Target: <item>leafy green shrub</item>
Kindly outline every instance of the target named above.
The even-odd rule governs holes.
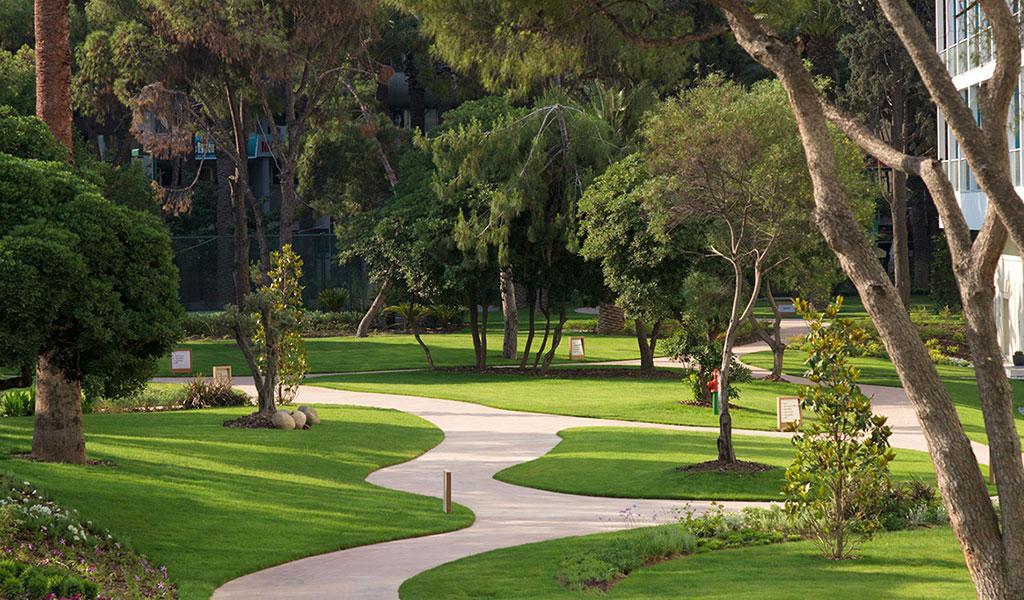
[[[17,417],[25,417],[34,415],[35,398],[35,385],[33,384],[29,389],[12,389],[5,392],[0,396],[0,416]]]
[[[322,306],[329,312],[341,312],[347,307],[348,301],[348,292],[343,288],[335,287],[321,290],[317,296]]]
[[[453,305],[433,305],[428,308],[427,313],[424,318],[424,322],[427,327],[436,328],[448,328],[461,326],[465,321],[465,315],[467,308]]]
[[[814,385],[800,387],[801,403],[816,414],[819,420],[806,424],[804,432],[793,437],[797,452],[794,461],[786,472],[786,482],[783,487],[787,513],[802,520],[814,536],[825,557],[832,559],[848,558],[858,545],[870,539],[880,525],[877,507],[886,490],[892,486],[887,464],[896,456],[888,445],[889,430],[885,417],[873,415],[869,399],[856,384],[860,371],[846,363],[851,348],[860,344],[867,335],[849,319],[837,316],[843,302],[841,296],[822,313],[813,312],[807,303],[797,299],[797,309],[807,321],[810,329],[804,349],[808,352],[806,375]]]
[[[697,537],[679,524],[666,524],[657,526],[637,528],[613,537],[600,547],[564,557],[561,562],[558,578],[567,588],[578,590],[593,587],[605,589],[610,581],[620,575],[626,575],[640,567],[674,556],[694,552],[697,547]]]
[[[182,322],[185,338],[232,338],[234,334],[232,317],[225,312],[199,313],[190,312],[185,314]]]
[[[24,585],[21,580],[13,576],[9,576],[0,583],[0,597],[13,599],[22,597],[24,590]]]
[[[880,499],[878,510],[882,527],[888,531],[899,530],[929,525],[940,525],[948,523],[948,514],[935,488],[920,480],[914,479],[909,481],[893,484]]]
[[[705,334],[690,327],[682,327],[668,343],[668,353],[673,359],[685,362],[689,367],[682,370],[684,380],[690,384],[694,400],[700,404],[710,406],[711,402],[711,395],[708,385],[713,376],[713,372],[721,366],[723,346],[721,342],[708,340]],[[739,398],[740,388],[732,384],[751,380],[751,371],[734,356],[730,369],[729,401],[734,402]]]
[[[958,311],[962,307],[962,302],[952,267],[952,260],[945,235],[939,234],[932,238],[933,249],[929,281],[930,285],[929,295],[931,299],[941,306],[946,306]]]
[[[249,397],[235,390],[228,384],[224,382],[204,379],[201,373],[186,384],[180,399],[180,407],[186,409],[195,409],[211,407],[245,406],[251,404]]]
[[[177,407],[182,405],[182,398],[184,394],[184,387],[173,387],[169,388],[160,386],[148,385],[134,395],[118,398],[96,398],[93,403],[93,412],[110,413],[131,412],[158,407]]]

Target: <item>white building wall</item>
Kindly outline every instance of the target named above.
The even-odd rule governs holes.
[[[975,0],[936,0],[936,45],[941,59],[945,63],[955,85],[979,120],[978,93],[980,83],[992,77],[994,52],[988,21]],[[1008,242],[1000,259],[995,276],[996,296],[994,300],[999,341],[1005,356],[1024,349],[1024,263],[1017,248]],[[943,162],[968,226],[973,230],[980,229],[987,213],[988,199],[981,191],[952,133],[939,112],[937,120],[938,156]],[[1018,195],[1024,198],[1022,135],[1021,126],[1022,122],[1020,90],[1024,87],[1023,79],[1018,82],[1018,89],[1008,115],[1007,133],[1010,152],[1011,175]],[[1020,0],[1006,0],[1016,15],[1020,13]]]

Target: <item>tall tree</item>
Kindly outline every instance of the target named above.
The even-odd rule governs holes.
[[[863,121],[897,151],[925,155],[934,144],[934,108],[928,99],[927,93],[908,53],[876,5],[858,0],[845,0],[839,5],[845,20],[853,25],[853,30],[840,39],[839,48],[847,58],[851,75],[841,91],[840,103],[860,115]],[[887,194],[892,222],[892,256],[895,286],[905,306],[909,307],[911,288],[911,274],[909,252],[909,234],[907,226],[908,190],[907,174],[896,168],[893,172],[891,195]],[[915,248],[914,280],[927,289],[929,231],[926,220],[922,223],[918,218],[913,237]],[[924,20],[925,27],[931,28],[934,14],[934,1],[914,0],[913,5],[914,12]],[[915,218],[928,209],[919,205],[915,209]]]
[[[36,68],[36,115],[49,126],[56,139],[72,151],[71,70],[71,54],[67,4],[64,0],[35,0],[35,11],[34,15],[36,44],[35,48]],[[68,158],[73,161],[73,155]]]
[[[995,57],[992,77],[979,90],[980,121],[957,90],[929,35],[905,0],[878,0],[883,12],[908,51],[931,96],[945,118],[991,207],[977,238],[973,238],[939,160],[896,152],[866,128],[842,115],[824,100],[804,65],[797,44],[764,22],[753,7],[740,0],[704,0],[724,15],[700,24],[707,28],[694,28],[688,8],[657,1],[630,3],[596,0],[584,4],[564,2],[545,3],[546,22],[532,21],[530,3],[501,3],[523,8],[507,16],[507,37],[517,35],[523,25],[542,30],[530,39],[535,51],[516,54],[519,76],[542,77],[566,65],[542,69],[544,47],[558,48],[584,34],[598,35],[610,29],[617,37],[640,45],[670,47],[708,38],[729,26],[740,46],[781,80],[793,110],[806,155],[814,191],[815,207],[811,217],[855,285],[891,356],[928,441],[940,488],[979,598],[986,600],[1024,596],[1024,469],[1020,457],[1020,439],[1014,423],[1012,392],[1005,375],[997,340],[993,305],[995,269],[1007,235],[1018,248],[1024,248],[1024,207],[1015,191],[1009,170],[1006,118],[1020,73],[1021,46],[1017,20],[1005,0],[978,0],[990,25]],[[968,343],[972,350],[992,462],[998,473],[1001,516],[993,509],[975,457],[951,401],[893,285],[875,257],[872,245],[859,227],[839,180],[826,115],[882,162],[924,179],[942,219],[964,305]],[[473,27],[483,19],[464,5],[456,26],[439,17],[436,26],[459,34],[447,37],[449,47],[439,46],[445,55],[473,50],[483,62],[498,64],[498,57],[477,44],[497,30]],[[635,18],[636,12],[658,10],[658,26],[675,25],[672,35],[648,35],[649,21]],[[451,0],[411,1],[426,20],[450,7]]]

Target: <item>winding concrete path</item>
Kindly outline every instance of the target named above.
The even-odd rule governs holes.
[[[452,471],[453,500],[470,508],[477,517],[472,526],[453,532],[363,546],[301,559],[238,578],[216,589],[213,600],[258,599],[345,599],[390,600],[398,598],[398,587],[409,577],[452,560],[493,549],[575,535],[609,531],[627,526],[619,512],[629,507],[646,518],[685,505],[687,501],[602,498],[555,493],[516,486],[495,480],[492,475],[504,468],[543,456],[560,441],[556,434],[563,429],[588,426],[619,426],[714,432],[713,428],[677,426],[508,411],[464,402],[398,395],[350,392],[305,386],[300,391],[301,402],[309,404],[342,404],[397,409],[427,419],[446,434],[442,443],[414,460],[375,471],[366,480],[373,484],[404,491],[440,497],[442,470]],[[872,397],[875,410],[888,416],[894,432],[891,440],[894,446],[927,451],[916,417],[901,389],[862,385],[864,392]],[[801,333],[802,321],[784,321],[784,337]],[[786,437],[778,432],[736,430],[735,434]],[[767,503],[721,502],[728,510]],[[765,346],[758,344],[737,348],[739,353],[763,350]],[[975,444],[978,458],[987,463],[987,447]],[[689,502],[698,511],[709,507],[710,501]],[[254,394],[251,380],[239,388]],[[680,366],[661,358],[660,366]]]

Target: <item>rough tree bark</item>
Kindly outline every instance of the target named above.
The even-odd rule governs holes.
[[[782,374],[784,354],[787,346],[781,338],[781,329],[782,315],[771,289],[770,282],[764,281],[765,293],[774,315],[774,327],[772,335],[768,334],[755,316],[751,314],[748,319],[754,331],[762,341],[768,345],[773,354],[773,367],[771,372],[762,379],[776,382],[785,381]]]
[[[854,218],[840,184],[818,91],[791,44],[759,23],[746,5],[738,0],[710,0],[725,11],[739,45],[778,76],[789,96],[807,157],[816,206],[812,218],[839,259],[844,270],[853,281],[886,346],[922,426],[937,473],[938,483],[980,599],[1024,597],[1024,577],[1022,543],[1024,472],[1005,376],[993,355],[994,322],[988,288],[992,285],[990,274],[1002,229],[995,216],[990,215],[976,245],[970,247],[970,235],[954,201],[941,216],[955,219],[954,234],[947,231],[954,254],[954,272],[974,279],[958,277],[964,299],[970,344],[979,344],[976,356],[979,387],[993,461],[1000,474],[999,491],[1002,508],[1002,533],[972,450],[949,397],[891,282],[872,255],[872,248]],[[979,181],[1016,242],[1024,239],[1024,206],[1014,194],[1009,175],[1005,117],[1020,69],[1020,46],[1014,17],[1002,0],[980,1],[992,23],[998,53],[992,81],[982,86],[983,132],[961,99],[923,29],[904,0],[879,0],[882,9],[904,43],[930,91],[957,136]],[[918,160],[916,165],[931,190],[949,186],[936,161]],[[916,166],[880,147],[872,152],[886,163],[904,169]]]
[[[601,302],[598,307],[598,320],[597,335],[616,335],[623,333],[625,322],[625,317],[623,309],[611,302]]]
[[[71,58],[67,3],[62,0],[35,0],[35,8],[36,106],[37,116],[49,127],[57,141],[68,148],[69,160],[73,162],[71,92]],[[37,360],[37,383],[32,453],[33,457],[42,461],[84,464],[86,460],[82,415],[80,382],[69,380],[64,372],[55,365],[51,351],[44,351]]]
[[[368,336],[369,328],[373,321],[384,307],[386,294],[391,285],[390,276],[384,280],[378,293],[366,313],[359,322],[355,336],[358,338],[364,338]]]
[[[635,322],[636,334],[640,355],[640,372],[643,374],[650,374],[654,372],[654,356],[659,333],[662,324],[661,320],[656,321],[652,326],[649,340],[646,332],[646,328],[642,320],[638,319]]]
[[[63,462],[81,464],[86,462],[85,444],[82,417],[81,388],[79,382],[70,380],[61,369],[53,363],[53,354],[44,351],[38,358],[36,397],[32,446],[32,456],[37,460],[47,462]]]
[[[504,325],[503,349],[502,357],[508,359],[516,359],[518,350],[518,311],[514,283],[510,266],[500,269],[499,278]]]

